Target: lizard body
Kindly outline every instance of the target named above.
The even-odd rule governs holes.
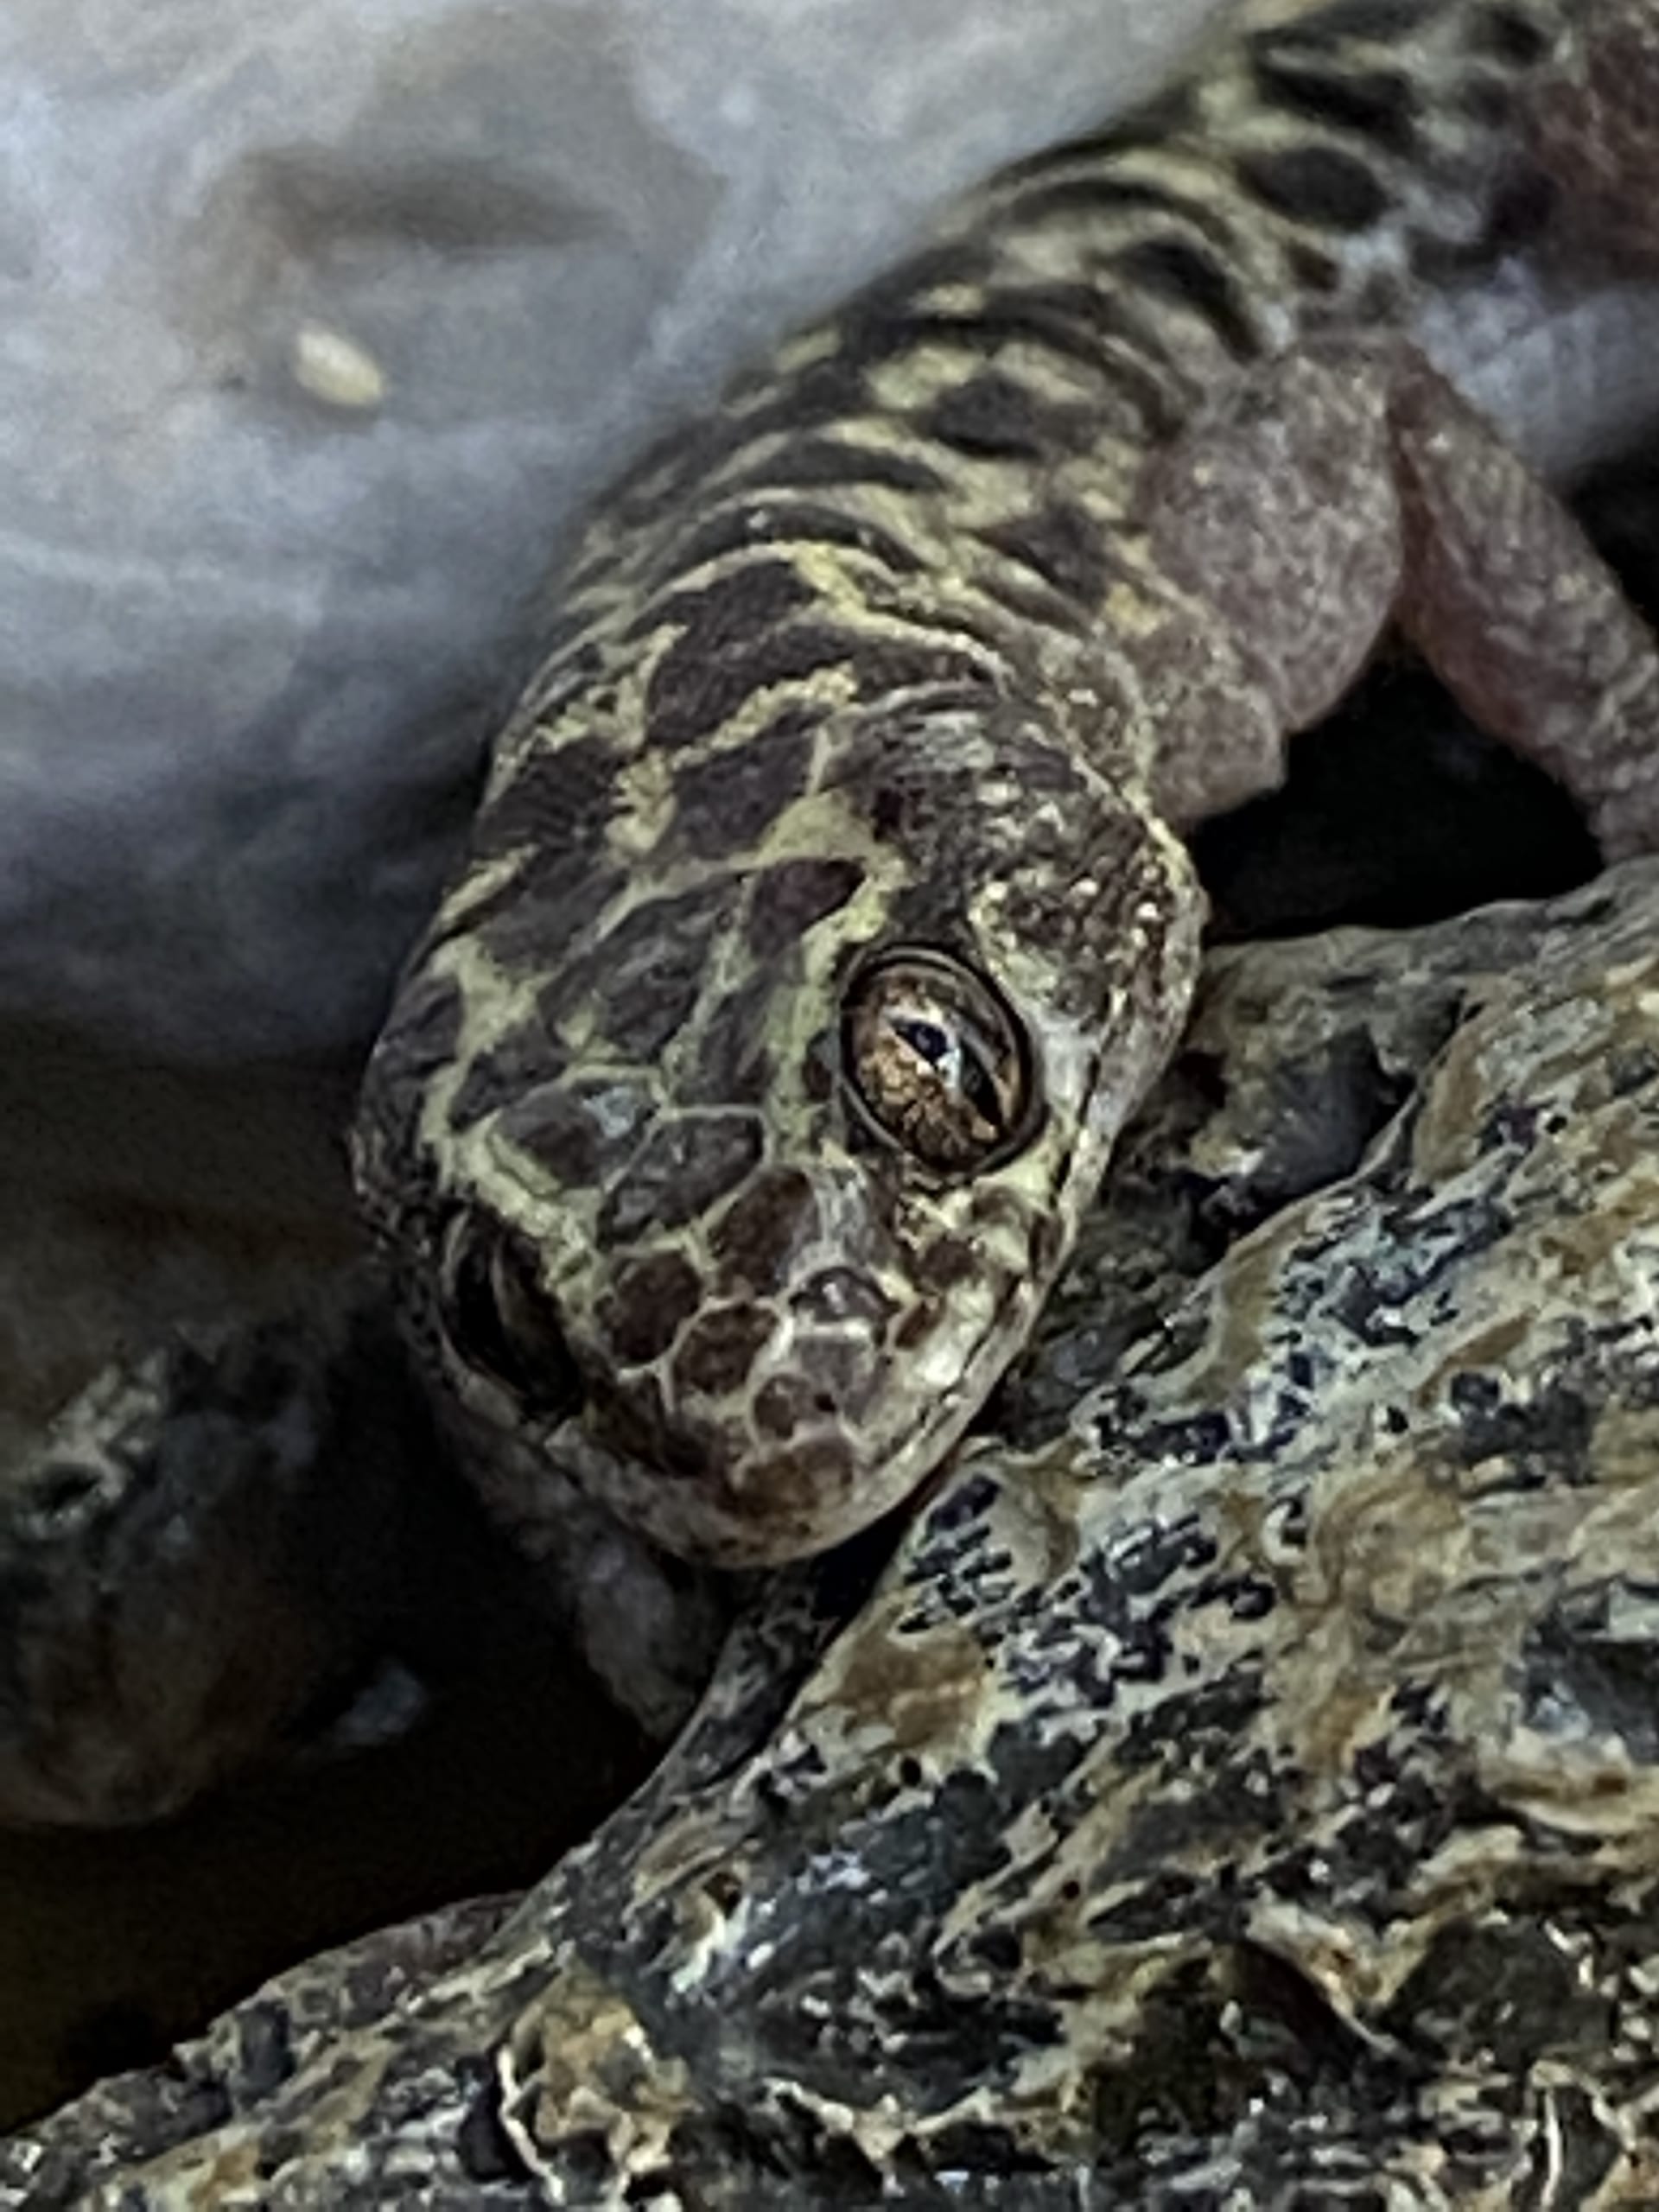
[[[671,1552],[728,1567],[768,1563],[836,1543],[912,1492],[945,1455],[1023,1342],[1062,1265],[1118,1129],[1176,1044],[1194,980],[1204,906],[1180,831],[1278,779],[1285,738],[1335,702],[1395,620],[1483,721],[1565,779],[1611,854],[1651,842],[1659,669],[1651,644],[1562,510],[1410,346],[1422,315],[1520,250],[1640,262],[1652,249],[1638,179],[1656,12],[1632,0],[1257,0],[1235,10],[1171,92],[1117,129],[1015,165],[946,215],[931,245],[741,380],[705,422],[667,441],[601,506],[560,583],[545,658],[498,743],[468,851],[409,968],[367,1074],[355,1147],[359,1187],[404,1290],[409,1325],[497,1506],[522,1528],[557,1522],[575,1484]]]

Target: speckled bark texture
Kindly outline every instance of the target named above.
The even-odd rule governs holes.
[[[734,1642],[702,1724],[648,1789],[508,1915],[473,1906],[336,1953],[268,1986],[160,2072],[114,2081],[0,2151],[0,2204],[48,2208],[788,2204],[1599,2206],[1659,2202],[1659,868],[1643,863],[1547,906],[1504,908],[1399,938],[1355,932],[1214,955],[1189,1042],[1122,1152],[1086,1249],[1026,1370],[871,1586],[868,1551],[787,1576]]]

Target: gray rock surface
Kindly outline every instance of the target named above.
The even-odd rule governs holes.
[[[345,1695],[385,1649],[418,1584],[426,1464],[424,1423],[379,1303],[352,1303],[338,1285],[330,1299],[314,1290],[304,1312],[161,1343],[127,1368],[111,1368],[50,1427],[38,1452],[0,1471],[0,1822],[118,1824],[165,1818],[255,1761],[333,1691]]]
[[[650,1785],[517,1906],[464,1906],[313,1961],[234,2009],[166,2069],[111,2081],[0,2151],[0,2204],[35,2207],[915,2204],[1637,2204],[1659,2194],[1648,2113],[1659,2088],[1659,867],[1636,863],[1548,906],[1503,907],[1397,938],[1357,932],[1217,953],[1189,1042],[1122,1154],[1086,1252],[1000,1414],[880,1563],[866,1552],[788,1576],[734,1643],[698,1726]]]
[[[11,0],[0,16],[0,1016],[46,1016],[182,1053],[235,1057],[359,1038],[376,1015],[394,958],[429,901],[478,746],[524,648],[528,602],[575,504],[661,421],[777,329],[893,253],[941,196],[1001,159],[1113,110],[1143,91],[1211,0]]]

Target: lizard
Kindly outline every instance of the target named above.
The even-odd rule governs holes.
[[[410,1346],[463,1470],[537,1568],[575,1646],[656,1740],[672,1732],[703,1681],[745,1571],[817,1554],[904,1506],[934,1477],[1029,1338],[1126,1119],[1176,1048],[1194,989],[1205,907],[1185,833],[1280,778],[1287,740],[1342,696],[1391,625],[1406,633],[1487,728],[1540,760],[1578,797],[1609,858],[1654,844],[1659,665],[1653,643],[1562,506],[1503,435],[1528,424],[1500,364],[1496,422],[1459,397],[1419,345],[1520,268],[1543,311],[1571,313],[1653,262],[1645,186],[1658,101],[1655,0],[1239,0],[1158,99],[1104,130],[1015,163],[948,211],[918,253],[783,345],[602,499],[544,605],[543,658],[495,744],[469,845],[404,974],[365,1071],[353,1144],[356,1180]],[[31,1602],[10,1615],[15,1679],[75,1687],[18,1700],[0,1734],[6,1801],[51,1819],[140,1818],[228,1771],[266,1722],[212,1685],[259,1662],[257,1611],[192,1606],[143,1560],[146,1512],[189,1477],[166,1363],[66,1414],[11,1514]],[[207,1363],[219,1454],[213,1530],[264,1525],[272,1357]],[[196,1654],[202,1700],[156,1689],[149,1580]],[[356,1322],[278,1337],[295,1369],[362,1338]],[[240,1461],[225,1440],[245,1370],[264,1392]],[[212,1596],[229,1586],[212,1536],[193,1568]],[[328,1389],[296,1375],[295,1438]],[[105,1528],[124,1567],[88,1577]],[[156,1707],[160,1743],[122,1718]]]
[[[660,1548],[725,1568],[769,1565],[833,1545],[912,1496],[941,1464],[1026,1338],[1061,1268],[1116,1135],[1179,1039],[1192,993],[1205,906],[1182,832],[1279,778],[1286,740],[1343,694],[1391,623],[1405,632],[1487,728],[1540,759],[1576,793],[1609,858],[1655,844],[1656,649],[1555,499],[1414,346],[1421,315],[1523,246],[1582,270],[1650,254],[1642,186],[1659,102],[1659,9],[1643,0],[1244,0],[1173,91],[1119,130],[1017,165],[946,217],[933,246],[781,351],[602,505],[558,592],[555,637],[496,749],[471,847],[406,971],[363,1086],[355,1168],[422,1360],[498,1509],[556,1546],[587,1491]],[[528,2011],[505,2056],[519,2154],[535,2162],[529,2098],[569,2057],[557,2008],[554,2036]],[[620,2001],[600,2017],[635,2069],[643,2037]],[[493,1961],[492,1996],[516,2006],[528,1983]]]
[[[833,1547],[914,1494],[950,1452],[1020,1347],[1062,1268],[1118,1130],[1175,1047],[1193,991],[1205,905],[1183,838],[1194,824],[1280,780],[1286,742],[1342,697],[1391,626],[1417,648],[1476,719],[1564,781],[1610,859],[1653,844],[1659,821],[1659,663],[1652,640],[1556,498],[1414,343],[1425,313],[1523,252],[1543,268],[1646,267],[1654,241],[1643,191],[1659,110],[1659,10],[1643,0],[1250,0],[1228,9],[1188,73],[1128,122],[1014,164],[948,212],[924,248],[738,382],[703,422],[666,440],[599,506],[555,591],[545,655],[495,745],[467,849],[408,966],[365,1073],[353,1146],[359,1194],[399,1286],[408,1332],[493,1507],[545,1548],[575,1489],[670,1554],[726,1569],[769,1566]]]

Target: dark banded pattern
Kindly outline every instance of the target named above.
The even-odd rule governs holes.
[[[1567,0],[1254,0],[1231,10],[1181,83],[1125,122],[1013,165],[946,216],[933,243],[745,376],[707,419],[659,442],[596,513],[560,588],[556,645],[497,746],[474,842],[404,988],[461,1010],[444,1058],[410,1049],[395,1017],[365,1090],[358,1173],[454,1395],[511,1459],[556,1465],[669,1546],[730,1563],[777,1558],[835,1541],[904,1494],[938,1461],[1019,1346],[1069,1245],[1116,1128],[1171,1046],[1192,976],[1200,906],[1185,854],[1154,804],[1167,781],[1234,790],[1203,758],[1211,726],[1249,687],[1238,647],[1153,558],[1138,505],[1147,467],[1200,410],[1305,337],[1401,321],[1433,284],[1461,281],[1502,248],[1537,196],[1512,117],[1571,22]],[[1037,1109],[970,1175],[930,1171],[849,1095],[845,1022],[871,958],[895,943],[961,963],[990,1034],[1006,1014],[1025,1035]],[[519,1306],[531,1295],[581,1380],[581,1409],[538,1429],[453,1310],[457,1244],[473,1297],[499,1249]],[[924,997],[907,1026],[917,1052],[956,1052]]]

